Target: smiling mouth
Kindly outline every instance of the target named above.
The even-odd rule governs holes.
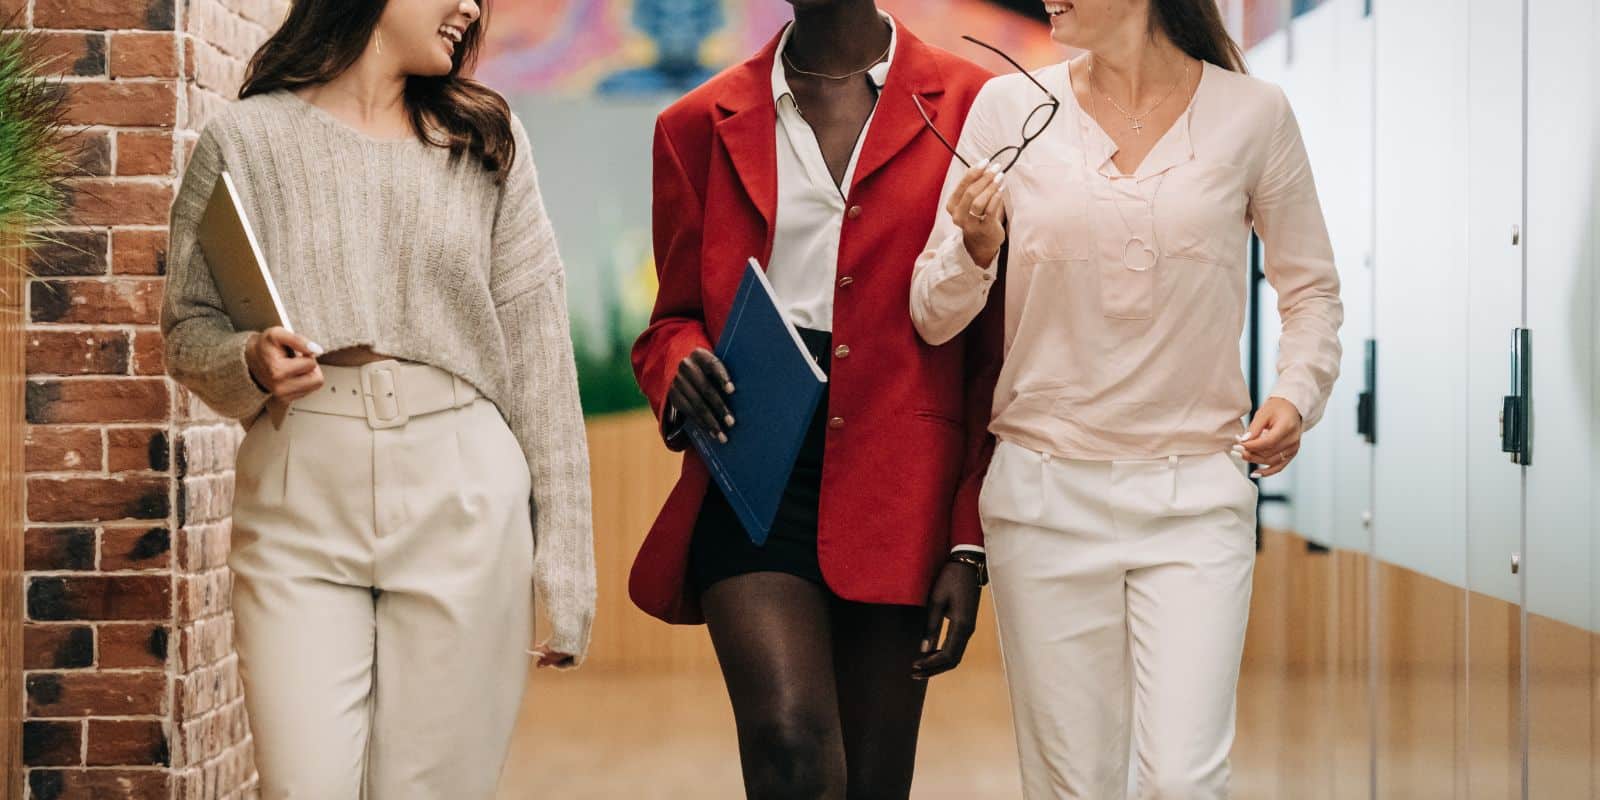
[[[447,45],[447,46],[453,53],[456,47],[464,40],[465,31],[458,27],[446,24],[439,27],[438,32],[440,37]]]
[[[1046,13],[1052,18],[1057,17],[1073,9],[1073,4],[1069,2],[1049,2],[1045,4]]]

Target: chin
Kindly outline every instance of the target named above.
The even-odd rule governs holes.
[[[421,77],[442,77],[450,74],[454,67],[453,59],[441,56],[430,59],[427,63],[417,65],[411,74]]]
[[[1068,20],[1054,22],[1051,29],[1051,38],[1058,43],[1072,48],[1085,49],[1081,32],[1075,21]]]

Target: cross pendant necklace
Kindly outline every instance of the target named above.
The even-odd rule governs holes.
[[[1144,126],[1141,120],[1154,112],[1164,104],[1173,94],[1178,87],[1184,83],[1190,66],[1186,61],[1182,72],[1157,103],[1142,113],[1136,114],[1130,112],[1118,103],[1107,93],[1105,97],[1129,123],[1134,135],[1140,135]],[[1090,82],[1090,93],[1091,99],[1096,91],[1094,76],[1094,62],[1091,58],[1088,65],[1088,75]]]

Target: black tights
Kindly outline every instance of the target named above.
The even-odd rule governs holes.
[[[910,678],[923,632],[924,612],[921,608],[847,603],[809,581],[783,573],[757,572],[719,581],[704,592],[701,600],[735,714],[746,793],[753,800],[892,800],[909,796],[926,684]]]

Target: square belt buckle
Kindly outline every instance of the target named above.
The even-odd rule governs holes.
[[[399,365],[393,361],[380,361],[364,365],[360,371],[362,397],[369,426],[376,431],[406,426],[410,417],[405,407],[403,395],[399,386]]]

